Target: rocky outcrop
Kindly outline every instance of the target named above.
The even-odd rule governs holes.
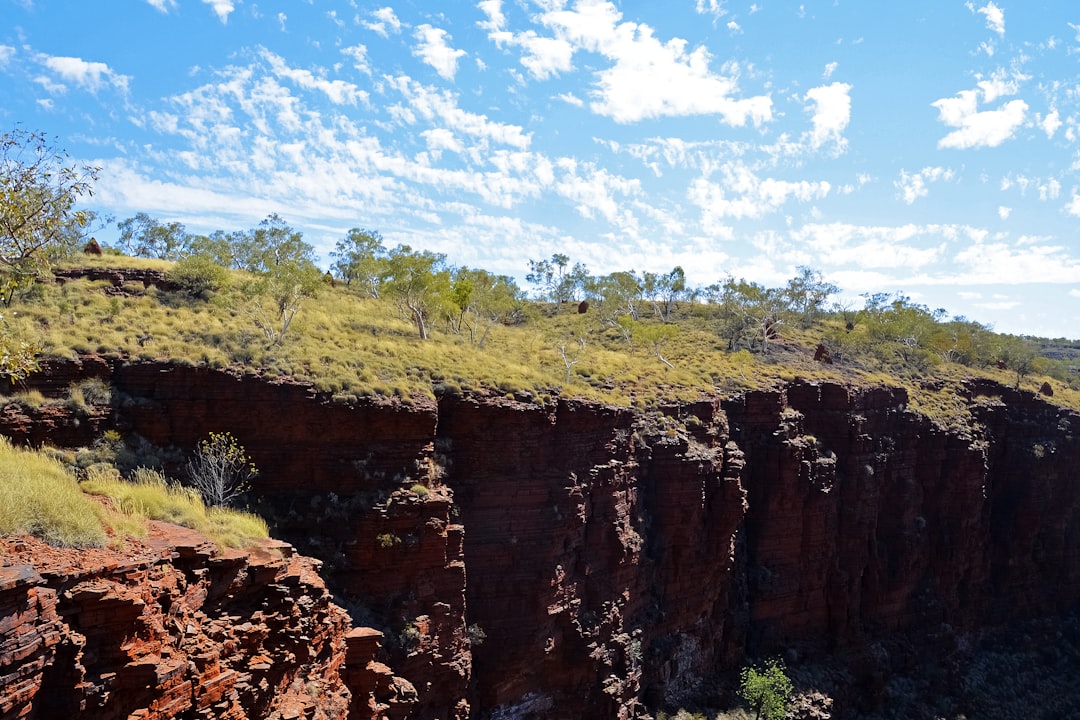
[[[313,560],[296,555],[290,546],[272,540],[249,552],[219,551],[199,533],[162,523],[152,523],[149,537],[120,549],[56,549],[30,537],[7,537],[0,542],[0,718],[231,718],[308,718],[318,720],[343,717],[350,699],[340,674],[346,658],[347,614],[332,603]]]
[[[39,387],[55,396],[78,377],[101,376],[114,390],[102,424],[157,447],[187,451],[210,430],[229,430],[244,444],[261,470],[252,498],[282,538],[325,561],[323,575],[362,630],[351,634],[343,674],[352,691],[351,716],[396,718],[633,717],[641,712],[716,697],[715,677],[754,656],[782,652],[797,660],[852,652],[872,694],[887,653],[878,641],[905,634],[952,638],[979,626],[1062,612],[1080,600],[1080,478],[1072,471],[1080,460],[1080,416],[1030,393],[972,380],[958,400],[970,422],[950,429],[910,410],[904,390],[794,381],[785,387],[644,410],[562,399],[458,393],[407,402],[379,397],[340,403],[299,382],[196,367],[86,359],[58,367]],[[6,427],[0,430],[36,440],[33,418]]]

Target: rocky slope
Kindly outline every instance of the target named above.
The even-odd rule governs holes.
[[[273,541],[248,552],[218,552],[205,537],[177,526],[153,522],[149,538],[120,549],[77,550],[53,548],[28,536],[3,538],[0,547],[0,718],[231,718],[309,718],[316,720],[343,716],[350,697],[340,676],[346,657],[347,614],[331,603],[314,561],[296,555],[290,546]]]
[[[962,430],[947,430],[908,410],[903,390],[794,382],[785,388],[644,411],[566,400],[456,394],[407,404],[381,398],[340,404],[300,383],[199,368],[89,358],[55,363],[33,381],[48,395],[62,396],[76,380],[98,376],[113,387],[111,405],[81,413],[7,406],[0,415],[0,432],[28,442],[88,443],[107,427],[156,447],[189,450],[209,430],[228,430],[241,439],[262,471],[253,494],[281,537],[325,561],[323,575],[358,627],[349,641],[353,717],[619,718],[714,697],[714,677],[751,657],[780,651],[797,660],[862,649],[900,633],[955,637],[984,625],[1063,612],[1080,599],[1079,415],[1050,405],[1034,394],[972,381],[964,399],[974,420]],[[888,662],[880,653],[863,653],[856,681],[873,703]]]

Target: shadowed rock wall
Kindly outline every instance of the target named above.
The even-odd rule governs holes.
[[[394,717],[631,717],[639,708],[681,704],[706,695],[718,670],[736,668],[747,656],[782,651],[805,655],[858,648],[895,633],[960,629],[1067,610],[1080,598],[1079,417],[1029,393],[972,381],[964,398],[972,422],[949,431],[908,410],[904,390],[793,382],[784,388],[643,411],[568,400],[456,395],[407,403],[384,399],[337,403],[294,381],[151,363],[131,364],[89,359],[52,368],[42,390],[59,394],[76,378],[97,374],[113,384],[113,404],[96,415],[94,431],[109,427],[187,452],[210,430],[229,430],[242,441],[261,470],[253,494],[281,537],[327,562],[322,572],[358,624],[379,628],[382,649],[366,634],[355,652],[385,667],[380,688],[353,685],[354,696],[375,699],[395,674]],[[9,407],[0,416],[0,431],[35,443],[45,439],[32,417]]]

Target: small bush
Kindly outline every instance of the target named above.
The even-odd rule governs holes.
[[[218,433],[211,432],[207,438],[199,442],[193,459],[188,463],[187,468],[192,486],[201,494],[204,501],[210,506],[219,507],[227,506],[248,489],[250,482],[259,472],[243,447],[230,432]]]
[[[74,384],[69,389],[69,395],[68,404],[72,409],[85,411],[91,406],[108,406],[111,402],[111,387],[101,379],[91,378]]]
[[[205,299],[209,297],[228,283],[229,275],[227,269],[219,265],[207,256],[198,254],[188,256],[177,261],[167,274],[168,279],[178,285],[184,293],[192,297]]]
[[[376,543],[380,549],[389,549],[402,543],[401,538],[394,534],[390,533],[382,533],[376,537]]]

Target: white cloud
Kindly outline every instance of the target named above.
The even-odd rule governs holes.
[[[171,10],[177,9],[177,4],[176,0],[147,0],[149,5],[160,12],[166,14]]]
[[[1045,201],[1049,199],[1056,199],[1059,197],[1061,189],[1061,185],[1059,181],[1053,178],[1045,183],[1039,185],[1039,196],[1041,201]]]
[[[581,50],[599,54],[612,62],[612,66],[596,71],[591,110],[623,124],[667,116],[716,115],[731,126],[759,125],[772,119],[772,100],[766,95],[740,99],[733,96],[738,92],[739,66],[732,64],[726,66],[723,74],[713,73],[709,68],[711,57],[705,47],[698,47],[688,52],[686,40],[674,38],[665,43],[656,38],[651,27],[633,22],[621,22],[622,15],[611,2],[594,1],[577,3],[574,10],[554,9],[540,16],[539,21],[554,31],[556,37]]]
[[[497,47],[520,47],[524,51],[520,61],[533,78],[543,80],[562,72],[566,72],[572,69],[572,58],[576,48],[564,39],[542,36],[532,29],[517,34],[506,30],[506,18],[501,9],[501,0],[483,0],[477,5],[489,19],[477,23],[480,27],[488,31],[488,37],[495,42]]]
[[[830,85],[813,88],[806,93],[805,101],[814,104],[814,113],[812,120],[813,129],[810,133],[810,146],[815,150],[820,148],[828,142],[834,143],[837,154],[846,149],[847,141],[842,134],[850,122],[851,102],[849,94],[852,85],[835,82]]]
[[[1080,217],[1080,194],[1074,189],[1073,193],[1069,201],[1066,205],[1064,209],[1069,216]]]
[[[926,247],[919,247],[915,243],[942,233],[943,228],[936,226],[923,226],[912,224],[897,226],[868,226],[843,223],[809,224],[790,232],[790,239],[810,255],[819,266],[866,269],[886,269],[894,278],[900,269],[916,269],[939,266],[944,255],[945,243],[940,239]],[[854,291],[862,288],[848,287]]]
[[[371,13],[376,21],[365,21],[362,23],[364,27],[375,32],[383,37],[388,37],[391,32],[396,34],[401,32],[402,24],[391,7],[384,7]]]
[[[986,27],[999,35],[1003,36],[1005,32],[1005,25],[1004,10],[996,5],[992,2],[988,2],[986,6],[978,8],[976,12],[985,16],[986,20]]]
[[[584,101],[571,93],[561,93],[556,96],[556,98],[568,104],[578,107],[584,107]]]
[[[563,72],[569,72],[572,68],[572,60],[574,49],[570,43],[557,38],[540,37],[533,30],[519,35],[514,38],[514,43],[521,46],[525,52],[520,62],[530,73],[534,78],[543,80]]]
[[[1039,125],[1046,134],[1048,139],[1052,139],[1063,123],[1057,110],[1055,109],[1040,120]]]
[[[748,167],[740,163],[729,163],[722,168],[722,179],[718,182],[714,182],[705,177],[695,178],[688,189],[688,200],[700,208],[707,223],[724,218],[738,219],[759,218],[777,211],[788,201],[809,202],[827,197],[832,187],[827,181],[789,181],[770,178],[760,178]]]
[[[64,81],[75,85],[83,89],[95,94],[104,87],[110,86],[122,92],[127,92],[131,77],[116,73],[105,63],[84,60],[80,58],[53,56],[39,56],[38,60],[46,67],[57,75]],[[42,84],[48,89],[58,89],[64,86]]]
[[[287,30],[286,23],[287,25],[287,14],[283,12],[279,12],[277,15],[277,18],[281,31],[284,32]]]
[[[999,217],[1003,220],[1007,220],[1012,212],[1012,208],[1005,206],[998,206],[998,213]]]
[[[424,139],[431,155],[437,160],[443,151],[449,151],[460,155],[464,149],[463,145],[454,135],[451,131],[445,128],[437,128],[429,130],[423,131],[420,134]]]
[[[0,67],[6,65],[15,54],[15,48],[7,45],[0,45]]]
[[[292,81],[302,88],[321,92],[333,103],[337,105],[356,105],[358,101],[366,102],[369,94],[355,85],[341,80],[328,80],[324,77],[320,77],[307,70],[296,69],[288,66],[283,58],[263,48],[260,54],[268,63],[276,76],[286,78]]]
[[[563,175],[557,180],[554,188],[559,195],[575,203],[578,211],[584,218],[593,218],[599,215],[609,222],[632,228],[636,227],[636,223],[630,213],[622,208],[622,203],[616,200],[615,195],[632,196],[641,192],[640,181],[615,175],[603,168],[597,168],[588,164],[583,165],[572,159],[563,159],[557,164]]]
[[[727,11],[724,7],[725,0],[696,0],[696,12],[699,14],[707,14],[712,16],[714,21],[726,15]]]
[[[465,51],[451,48],[447,43],[449,36],[445,30],[424,24],[417,27],[414,34],[419,43],[413,50],[413,55],[419,58],[434,69],[444,80],[452,80],[456,73],[459,58],[466,55]]]
[[[957,128],[938,141],[938,148],[965,149],[979,147],[996,147],[1012,137],[1024,122],[1028,108],[1027,103],[1019,99],[1007,102],[998,109],[981,111],[977,109],[978,102],[976,90],[966,90],[958,93],[956,97],[939,99],[930,105],[938,109],[940,119],[946,126]]]
[[[506,18],[502,11],[502,0],[482,0],[477,3],[477,7],[487,16],[488,20],[478,22],[479,27],[491,33],[497,33],[504,30],[506,23]]]
[[[449,92],[435,90],[424,86],[406,77],[389,78],[389,83],[403,95],[408,103],[405,116],[419,117],[429,121],[437,120],[455,132],[483,140],[524,150],[530,145],[531,135],[524,132],[521,126],[492,122],[486,116],[464,111],[458,106],[456,98]]]
[[[367,49],[365,45],[359,44],[354,46],[343,48],[340,53],[353,59],[353,67],[360,72],[370,75],[371,71],[367,55]]]
[[[234,11],[235,7],[233,0],[202,0],[204,4],[210,5],[212,10],[223,24],[227,24],[228,16]]]
[[[1074,284],[1080,275],[1080,259],[1071,257],[1067,248],[1051,245],[1026,245],[1015,247],[1003,242],[977,242],[954,255],[955,262],[961,265],[961,273],[964,282],[971,284],[1011,284],[1036,282],[1045,283],[1065,283]]]
[[[1000,97],[1016,95],[1020,88],[1020,81],[1029,79],[1029,77],[1021,74],[1015,74],[1011,77],[1007,76],[1004,70],[1000,69],[991,74],[990,78],[981,80],[977,83],[977,87],[983,92],[982,102],[991,103]]]
[[[927,184],[935,182],[952,180],[954,176],[954,170],[938,167],[927,167],[915,173],[909,173],[901,168],[899,180],[894,182],[894,186],[900,190],[900,196],[906,204],[911,205],[919,198],[928,196]]]

